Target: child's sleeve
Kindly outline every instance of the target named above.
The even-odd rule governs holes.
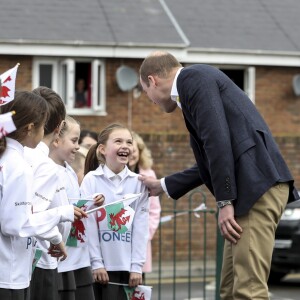
[[[101,250],[99,236],[99,230],[97,220],[97,212],[90,213],[86,221],[86,229],[88,245],[92,271],[93,270],[101,268],[104,268],[104,264],[102,255]],[[89,197],[95,192],[91,185],[92,185],[87,175],[82,182],[80,189],[81,198]]]
[[[42,163],[38,168],[35,173],[34,178],[34,193],[32,201],[33,207],[33,213],[37,212],[44,211],[49,208],[55,195],[57,188],[57,174],[58,170],[54,164],[53,165],[48,163]]]

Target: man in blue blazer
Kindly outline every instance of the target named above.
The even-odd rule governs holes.
[[[166,112],[171,113],[179,106],[182,110],[196,162],[194,167],[158,180],[145,177],[140,178],[149,187],[151,195],[158,195],[165,192],[173,199],[177,199],[197,186],[205,184],[215,197],[219,211],[219,228],[225,239],[221,280],[221,299],[269,299],[267,283],[269,274],[276,228],[287,202],[293,201],[299,198],[293,184],[293,179],[268,127],[254,105],[244,92],[220,70],[211,66],[198,64],[183,68],[174,56],[166,52],[152,52],[143,62],[140,68],[140,82],[148,97]]]

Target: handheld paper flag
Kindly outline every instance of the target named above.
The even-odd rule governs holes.
[[[84,224],[82,220],[81,221],[80,219],[73,222],[71,228],[70,233],[67,239],[66,244],[67,246],[72,247],[84,246],[86,242],[86,229]],[[75,204],[74,205],[80,208],[84,209],[86,204],[89,201],[87,200],[80,200]]]
[[[179,216],[188,214],[191,212],[189,211],[184,211],[186,212],[182,212],[172,215],[168,215],[161,217],[160,222],[160,223],[164,223],[170,221],[174,218]],[[193,210],[195,217],[200,218],[200,215],[196,212],[204,211],[208,210],[207,209],[206,205],[203,203],[194,209]]]
[[[131,288],[127,286],[124,286],[124,290],[126,294],[128,300],[150,300],[152,291],[150,287],[148,286],[140,285],[135,288]]]
[[[87,214],[89,214],[96,211],[106,207],[109,206],[123,202],[124,202],[124,206],[128,206],[129,205],[134,201],[138,199],[141,195],[141,193],[137,193],[139,194],[126,194],[122,199],[97,207],[90,210],[86,211]]]
[[[14,131],[16,128],[12,118],[12,114],[13,116],[14,112],[7,112],[9,113],[1,114],[0,117],[0,138],[1,138]]]
[[[10,69],[2,74],[0,76],[1,85],[0,94],[0,105],[3,105],[13,100],[14,99],[15,89],[15,85],[17,70],[19,66],[19,62],[14,68]]]

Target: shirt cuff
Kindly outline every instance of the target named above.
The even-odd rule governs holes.
[[[130,272],[133,272],[142,274],[142,266],[138,264],[134,263],[132,265],[131,263],[131,268]]]
[[[167,188],[165,182],[165,178],[161,178],[160,181],[162,188],[165,193],[168,197],[169,198],[171,198],[167,190]]]
[[[72,205],[64,205],[59,207],[58,207],[60,215],[61,215],[61,222],[73,222],[74,220],[74,206]]]
[[[61,233],[58,233],[58,235],[50,240],[50,243],[54,245],[57,245],[62,242],[62,237]]]
[[[236,199],[226,199],[222,200],[218,200],[217,202],[224,201],[234,201]]]

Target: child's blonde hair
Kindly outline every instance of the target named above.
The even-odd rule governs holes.
[[[137,142],[138,152],[139,150],[139,159],[138,164],[140,168],[145,169],[151,169],[153,164],[153,160],[150,149],[148,148],[144,142],[144,141],[140,135],[135,132],[132,132],[133,139]]]
[[[80,123],[77,120],[72,117],[68,115],[67,115],[65,119],[64,125],[62,127],[59,133],[59,137],[63,137],[68,130],[70,129],[71,125],[79,125],[80,127]]]

